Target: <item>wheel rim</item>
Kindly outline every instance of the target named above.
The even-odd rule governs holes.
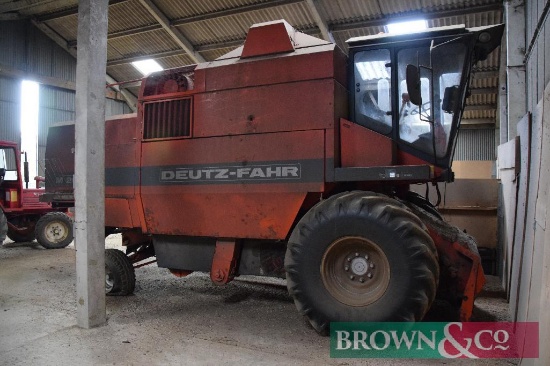
[[[105,280],[105,292],[108,293],[109,293],[113,290],[114,286],[114,279],[112,273],[106,267]]]
[[[54,221],[47,224],[45,228],[45,233],[46,239],[50,242],[54,243],[58,243],[64,241],[68,237],[69,231],[65,224],[58,221]]]
[[[323,257],[320,270],[323,283],[327,291],[337,300],[346,305],[359,307],[368,305],[378,300],[385,293],[390,281],[390,267],[387,257],[377,244],[362,237],[343,237],[333,242],[326,250]]]

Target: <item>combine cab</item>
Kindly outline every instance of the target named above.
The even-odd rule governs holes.
[[[39,202],[40,197],[45,191],[38,187],[43,177],[35,177],[36,189],[28,188],[29,178],[28,163],[25,156],[23,177],[20,172],[20,154],[16,144],[12,142],[0,141],[0,245],[8,237],[15,242],[28,242],[36,239],[44,247],[49,249],[56,248],[63,248],[73,241],[72,228],[72,221],[66,214],[66,209],[55,209],[48,203]]]
[[[131,294],[135,282],[131,264],[155,256],[159,265],[182,277],[194,271],[209,272],[213,282],[222,285],[239,275],[285,276],[298,310],[306,316],[317,331],[326,332],[331,321],[420,321],[436,296],[450,301],[463,321],[471,317],[474,298],[485,282],[474,240],[443,221],[433,204],[408,190],[411,184],[452,181],[452,157],[473,65],[499,45],[503,26],[481,28],[447,27],[409,35],[382,35],[351,39],[347,56],[335,45],[296,31],[284,20],[251,26],[244,45],[212,62],[158,72],[142,80],[137,114],[114,117],[106,121],[106,222],[108,232],[121,231],[126,253],[107,251],[107,293]],[[72,200],[72,160],[74,124],[50,128],[47,149],[47,199],[67,206]]]

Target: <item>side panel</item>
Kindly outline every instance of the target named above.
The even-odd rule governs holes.
[[[145,142],[142,146],[141,194],[148,233],[158,234],[242,238],[282,239],[286,237],[305,197],[308,192],[322,192],[324,185],[324,130],[315,130],[251,135]]]
[[[392,165],[393,161],[393,143],[391,139],[357,124],[341,119],[340,124],[341,150],[341,167],[363,167],[386,166]]]
[[[194,95],[195,117],[193,136],[199,137],[249,134],[282,131],[292,131],[331,128],[334,126],[334,104],[335,82],[333,78],[322,80],[312,80],[292,83],[268,85],[238,89],[232,89]]]

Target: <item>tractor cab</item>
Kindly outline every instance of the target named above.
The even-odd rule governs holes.
[[[349,60],[350,106],[350,117],[352,121],[387,137],[394,141],[398,151],[414,156],[441,169],[440,180],[451,179],[450,169],[459,125],[467,96],[471,71],[476,62],[485,59],[490,52],[500,44],[504,25],[468,29],[463,26],[434,28],[418,33],[396,35],[386,34],[353,38],[347,41],[350,48]]]

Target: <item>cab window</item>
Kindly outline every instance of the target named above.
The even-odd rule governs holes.
[[[354,97],[355,109],[355,122],[359,124],[384,134],[390,133],[392,129],[391,104],[391,85],[390,50],[373,50],[369,51],[358,52],[354,57],[355,73]]]

